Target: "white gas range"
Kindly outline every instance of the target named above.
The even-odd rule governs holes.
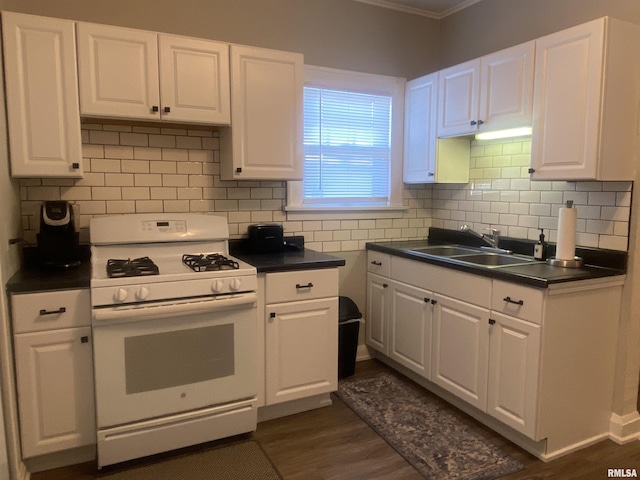
[[[257,280],[255,268],[228,255],[228,224],[223,216],[192,214],[133,214],[129,215],[92,218],[90,225],[92,274],[91,287],[99,467],[143,456],[255,430],[257,418],[256,348],[257,300]]]

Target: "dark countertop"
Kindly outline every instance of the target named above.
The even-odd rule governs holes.
[[[42,269],[36,266],[30,267],[24,267],[17,271],[7,282],[6,286],[8,293],[27,293],[39,291],[90,288],[91,270],[90,261],[86,260],[79,267],[69,270],[63,271]]]
[[[540,288],[548,288],[550,284],[622,275],[626,274],[625,270],[594,265],[586,265],[580,268],[567,268],[552,266],[544,262],[534,262],[527,264],[490,268],[480,265],[458,263],[455,259],[442,256],[430,256],[411,251],[411,249],[435,245],[442,245],[444,242],[431,243],[426,240],[420,241],[400,241],[367,243],[366,250],[373,250],[422,262],[449,268],[469,273]]]
[[[258,254],[252,254],[241,252],[233,252],[232,255],[256,267],[258,273],[267,273],[289,271],[339,267],[345,265],[345,260],[335,256],[304,248],[306,249],[298,251],[287,251],[280,253]]]
[[[9,293],[25,293],[52,290],[90,288],[91,265],[87,254],[82,264],[77,268],[65,271],[43,269],[29,261],[25,262],[26,266],[17,271],[6,283],[6,288]],[[300,250],[288,250],[282,253],[270,254],[250,254],[242,251],[238,243],[230,243],[232,255],[256,267],[258,273],[263,273],[338,267],[345,265],[345,260],[335,256],[307,249],[302,246]]]

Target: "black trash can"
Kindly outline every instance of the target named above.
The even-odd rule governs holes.
[[[357,306],[350,297],[339,296],[339,340],[338,363],[338,378],[344,378],[354,374],[358,341],[360,323],[362,316]]]

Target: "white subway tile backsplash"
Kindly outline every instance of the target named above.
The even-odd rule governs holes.
[[[591,182],[529,181],[527,170],[529,165],[530,141],[522,138],[503,141],[471,142],[471,182],[466,184],[406,185],[402,196],[407,211],[376,219],[290,221],[283,210],[286,200],[286,183],[279,181],[220,181],[219,134],[213,130],[91,123],[82,125],[84,177],[80,179],[19,179],[25,238],[34,244],[38,208],[41,201],[62,199],[76,202],[80,205],[81,240],[87,241],[90,216],[121,213],[190,212],[216,213],[228,217],[231,237],[245,236],[248,224],[277,221],[283,223],[286,235],[303,235],[308,247],[327,252],[365,248],[366,241],[378,241],[426,238],[429,226],[456,229],[465,222],[478,231],[491,227],[501,229],[503,234],[519,238],[536,239],[542,227],[550,241],[555,241],[558,209],[569,199],[575,201],[579,216],[577,241],[579,245],[619,249],[627,249],[632,182]]]

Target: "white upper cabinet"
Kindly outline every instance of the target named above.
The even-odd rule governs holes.
[[[481,131],[487,131],[531,125],[532,117],[534,42],[528,42],[458,65],[439,71],[439,109],[437,135],[442,137],[471,134]]]
[[[160,82],[162,106],[161,113],[163,120],[205,123],[230,124],[229,46],[227,44],[170,35],[159,35],[160,75]]]
[[[81,114],[89,116],[127,118],[181,122],[221,124],[230,124],[228,44],[105,25],[77,23]]]
[[[482,57],[481,62],[481,90],[478,126],[478,131],[485,131],[528,126],[532,125],[534,64],[535,42],[532,41]]]
[[[233,126],[221,132],[221,178],[225,180],[238,179],[302,180],[303,91],[304,83],[302,54],[251,47],[231,45],[231,98]]]
[[[466,183],[469,179],[469,160],[470,156],[469,143],[468,139],[458,138],[439,139],[436,133],[438,97],[437,72],[408,82],[405,88],[404,160],[403,165],[403,177],[404,183]]]
[[[466,134],[477,131],[477,126],[479,102],[479,92],[480,58],[439,71],[439,106],[437,135],[442,137]]]
[[[77,79],[74,22],[70,21],[8,12],[2,12],[5,79],[11,165],[11,174],[15,177],[82,177],[82,154]]]
[[[640,38],[637,26],[607,16],[536,40],[535,83],[531,168],[532,179],[590,180],[633,180],[636,153],[635,143],[638,132],[637,106],[640,100],[640,90],[637,86],[637,80],[640,76],[640,62],[637,54]]]

